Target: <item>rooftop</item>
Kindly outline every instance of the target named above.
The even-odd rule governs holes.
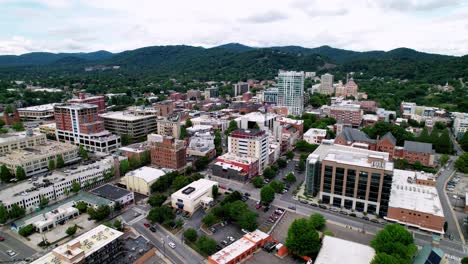
[[[149,150],[149,146],[147,142],[146,141],[144,142],[131,144],[124,147],[119,148],[120,151],[125,151],[132,152],[141,153],[145,151]]]
[[[330,236],[324,235],[322,242],[322,246],[316,259],[314,262],[316,264],[341,264],[345,262],[347,264],[359,264],[370,263],[374,257],[375,253],[374,249],[369,246],[361,244]]]
[[[304,137],[311,136],[321,135],[322,136],[326,136],[327,132],[327,130],[325,129],[310,128],[305,134],[304,132]]]
[[[78,258],[82,254],[84,259],[106,245],[122,236],[124,233],[108,227],[104,225],[99,225],[99,226],[87,232],[63,245],[60,246],[54,249],[49,253],[31,263],[38,264],[59,264],[72,263],[71,258]],[[56,256],[60,256],[60,258]]]
[[[54,155],[64,151],[78,150],[77,146],[72,144],[54,141],[48,140],[45,144],[41,144],[30,147],[25,148],[12,151],[7,154],[0,155],[0,163],[12,164],[16,164],[23,163],[32,159],[41,157]]]
[[[418,172],[394,169],[391,192],[389,203],[389,207],[400,208],[417,211],[434,215],[444,217],[444,215],[439,197],[435,186],[430,186],[413,183],[408,178],[414,179],[417,173]]]
[[[404,149],[411,152],[424,153],[434,153],[434,151],[432,149],[432,144],[428,143],[417,142],[413,141],[405,141],[404,144]]]
[[[155,116],[151,115],[137,115],[130,112],[122,111],[118,111],[120,112],[109,112],[101,114],[99,115],[103,118],[108,119],[118,120],[131,121],[135,121],[148,119],[155,118]]]
[[[365,133],[357,129],[349,128],[350,127],[345,127],[341,133],[341,134],[338,135],[338,137],[341,136],[348,142],[353,142],[357,141],[371,143],[375,143],[376,141],[372,139]]]
[[[53,103],[49,104],[45,104],[43,105],[31,106],[22,108],[18,108],[18,111],[39,111],[37,112],[46,111],[53,111],[54,107],[56,104],[57,103]]]
[[[189,199],[196,199],[203,193],[204,193],[213,186],[218,184],[217,182],[205,179],[198,179],[200,180],[195,181],[172,194],[171,196],[188,198]]]
[[[0,144],[23,139],[37,137],[45,137],[45,134],[40,133],[31,131],[31,132],[24,131],[22,132],[8,133],[4,134],[0,134]],[[30,134],[28,136],[28,133],[32,133]]]
[[[269,120],[277,117],[277,115],[272,113],[267,113],[267,115],[264,114],[266,113],[256,112],[252,112],[241,116],[238,118],[236,119],[248,119],[249,121],[260,122],[265,122],[265,119]]]
[[[238,156],[234,154],[230,153],[226,153],[222,155],[217,158],[220,159],[233,162],[244,164],[246,164],[246,165],[254,163],[258,161],[258,159],[253,157],[244,157]]]
[[[92,193],[101,197],[114,201],[119,199],[127,195],[132,193],[132,192],[126,189],[110,184],[106,184],[89,191]]]
[[[98,106],[93,104],[86,104],[82,103],[84,104],[56,104],[55,107],[56,108],[75,109],[78,110],[88,109],[91,109],[98,108]]]
[[[145,182],[150,183],[156,180],[167,173],[162,170],[150,167],[145,166],[140,168],[139,169],[128,172],[125,176],[130,176],[140,178],[144,180]]]
[[[259,242],[269,237],[269,235],[259,230],[254,230],[256,231],[248,233],[230,245],[224,248],[211,256],[209,257],[219,264],[224,264],[229,263],[236,258],[242,254],[243,254],[248,250],[253,247]]]
[[[265,131],[257,129],[252,129],[248,130],[244,129],[237,129],[231,133],[230,137],[254,137],[263,136],[265,135]]]

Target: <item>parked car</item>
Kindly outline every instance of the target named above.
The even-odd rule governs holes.
[[[309,203],[305,200],[300,200],[300,203],[304,204],[308,204]]]
[[[246,193],[245,191],[244,196],[249,197],[251,196],[251,194],[247,192]]]
[[[296,210],[296,207],[294,206],[288,206],[288,209],[295,210]]]
[[[249,233],[249,231],[245,229],[241,229],[241,231],[245,234]]]
[[[0,241],[5,241],[5,238],[0,236]]]
[[[156,228],[153,226],[152,225],[149,229],[151,230],[149,231],[156,232]]]
[[[268,206],[265,206],[263,210],[265,212],[267,212],[270,208],[269,204]]]
[[[340,210],[339,209],[334,207],[330,207],[329,210],[333,212],[339,212]]]
[[[319,205],[316,203],[310,203],[310,205],[314,207],[318,207]]]
[[[235,241],[234,237],[230,236],[227,236],[227,238],[230,242],[234,242]]]
[[[245,202],[249,199],[245,196],[243,196],[241,199],[242,202]]]
[[[381,224],[381,222],[377,219],[371,219],[370,221],[374,223]]]
[[[344,215],[348,215],[348,212],[344,211],[339,211],[339,213]]]
[[[259,209],[263,207],[262,206],[261,203],[257,203],[255,207],[257,208],[255,209]]]
[[[150,228],[150,224],[148,223],[144,223],[144,225],[146,228]]]
[[[176,246],[175,243],[171,242],[168,243],[169,247],[171,247],[173,250]]]
[[[327,209],[329,208],[325,205],[320,204],[319,207],[319,208],[323,209]]]
[[[274,214],[278,215],[282,215],[283,213],[283,212],[279,210],[275,210]]]
[[[354,217],[358,216],[354,213],[350,213],[349,216]]]
[[[214,227],[209,227],[209,229],[212,233],[216,233],[217,231],[218,230]]]
[[[369,217],[365,216],[363,216],[362,219],[368,221],[370,220]]]
[[[283,189],[282,192],[282,194],[284,194],[288,192],[288,190],[287,189]]]
[[[225,246],[227,246],[229,244],[226,240],[222,240],[221,243]]]

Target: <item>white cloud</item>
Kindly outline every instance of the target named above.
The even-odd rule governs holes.
[[[35,0],[45,8],[38,10],[41,16],[27,15],[27,19],[22,19],[14,22],[15,30],[0,31],[0,54],[17,54],[33,51],[50,51],[63,52],[90,51],[103,49],[115,52],[153,45],[172,45],[183,44],[209,47],[230,42],[237,42],[254,46],[299,45],[309,47],[324,45],[353,50],[387,50],[399,47],[407,47],[423,51],[459,55],[468,54],[467,38],[468,34],[468,4],[457,0],[356,0],[351,3],[346,0],[255,0],[220,1],[210,0],[186,1],[136,0],[132,1],[122,0]],[[3,5],[16,14],[33,14],[32,7],[25,11],[24,1],[21,8],[11,7],[11,3],[19,3],[12,0],[0,0],[0,10]],[[0,26],[12,23],[11,19],[7,20],[0,17]]]

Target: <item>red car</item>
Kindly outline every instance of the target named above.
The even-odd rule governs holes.
[[[144,226],[147,228],[151,227],[150,226],[150,224],[148,223],[144,223]]]
[[[262,206],[259,202],[256,206],[256,209],[260,209]]]
[[[5,238],[0,236],[0,241],[4,241],[5,239]]]

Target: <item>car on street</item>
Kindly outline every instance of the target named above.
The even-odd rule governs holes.
[[[255,207],[257,209],[263,208],[262,207],[261,203],[257,203]]]
[[[12,250],[9,249],[6,251],[9,256],[12,257],[16,255],[16,254],[17,253]]]
[[[244,196],[248,197],[252,195],[251,194],[247,192],[246,193],[245,191]]]
[[[279,210],[275,210],[274,214],[278,215],[282,215],[283,213],[283,212]]]
[[[370,220],[369,217],[365,216],[363,216],[362,219],[368,221]]]
[[[5,241],[5,238],[0,236],[0,241]]]
[[[354,213],[350,213],[349,216],[353,217],[357,217],[358,216]]]
[[[374,223],[381,224],[381,222],[377,219],[371,219],[370,221]]]
[[[209,227],[209,229],[212,233],[216,233],[217,231],[218,230],[214,227]]]
[[[296,210],[296,207],[294,206],[288,206],[288,209],[295,210]]]
[[[340,211],[339,213],[343,215],[348,215],[348,212],[344,211]]]
[[[284,194],[288,192],[288,190],[287,189],[283,189],[282,192],[282,194]]]
[[[155,227],[153,226],[152,225],[149,229],[150,231],[155,232],[157,231]]]
[[[300,203],[304,204],[308,204],[309,203],[305,200],[300,200]]]
[[[234,242],[235,241],[234,237],[230,236],[227,236],[227,238],[230,242]]]
[[[329,208],[325,205],[321,204],[319,204],[319,208],[323,209],[327,209]]]
[[[339,212],[339,209],[334,207],[330,207],[329,210],[333,212]]]
[[[241,199],[242,202],[245,202],[249,199],[245,196],[243,196]]]
[[[144,225],[146,228],[150,228],[150,224],[148,223],[144,223]]]
[[[171,247],[173,250],[176,246],[175,243],[171,242],[168,243],[169,247]]]
[[[310,203],[310,205],[314,207],[318,207],[319,205],[316,203]]]
[[[226,240],[222,240],[221,243],[222,244],[225,246],[227,246],[229,244]]]

